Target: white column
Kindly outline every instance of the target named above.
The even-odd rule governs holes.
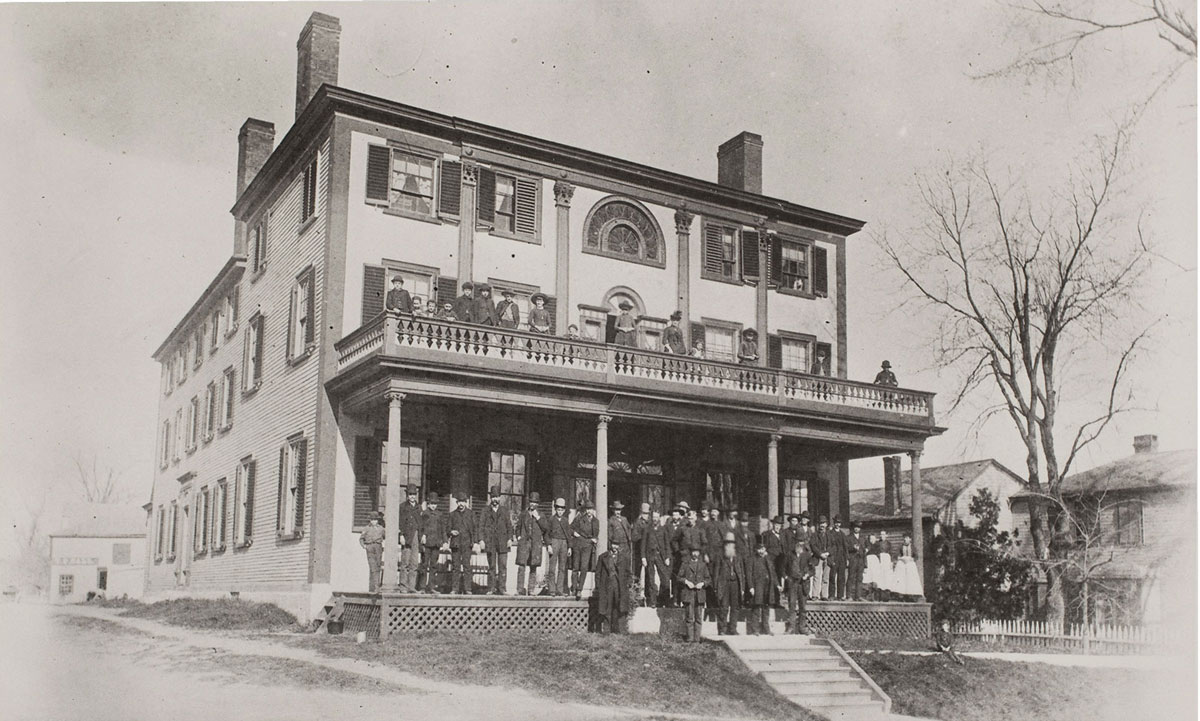
[[[777,434],[771,434],[768,445],[767,468],[768,512],[768,520],[773,519],[779,514],[779,472],[778,449],[781,436]]]
[[[690,349],[694,341],[691,337],[690,308],[690,228],[695,215],[680,208],[674,215],[676,227],[678,256],[677,271],[677,308],[682,314],[680,329],[683,335],[686,349]]]
[[[921,451],[913,451],[909,453],[911,464],[911,499],[912,521],[912,542],[913,554],[917,569],[922,581],[922,589],[925,581],[924,574],[923,521],[921,481],[920,473],[921,469],[920,464]]]
[[[606,415],[600,415],[597,424],[595,501],[599,523],[599,536],[597,546],[597,554],[607,551],[608,495],[608,442],[607,433],[608,425],[612,418]]]
[[[403,460],[401,442],[401,409],[405,394],[395,391],[390,391],[385,394],[388,402],[388,422],[387,437],[388,441],[384,524],[385,530],[382,583],[382,590],[390,592],[398,592],[399,588],[398,565],[399,555],[398,531],[399,525],[399,510],[401,503],[401,469]]]

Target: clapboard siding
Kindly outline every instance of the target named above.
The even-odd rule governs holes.
[[[197,554],[192,561],[187,590],[199,593],[235,590],[302,590],[307,582],[313,488],[323,480],[315,476],[314,437],[319,384],[319,351],[294,365],[288,362],[286,349],[291,290],[297,275],[311,265],[315,272],[315,328],[325,328],[320,316],[325,285],[324,250],[329,179],[329,144],[327,140],[319,148],[317,215],[302,231],[299,224],[304,163],[269,205],[268,240],[271,251],[266,270],[258,277],[248,270],[240,281],[239,327],[198,370],[189,369],[188,381],[160,402],[159,426],[180,407],[186,409],[193,394],[202,393],[210,380],[220,380],[225,367],[234,366],[237,377],[232,429],[199,446],[198,450],[156,474],[153,501],[155,508],[179,497],[179,476],[194,472],[190,485],[192,492],[227,478],[229,494],[226,510],[227,545],[225,551]],[[276,540],[279,449],[297,432],[309,438],[302,539]],[[251,547],[242,550],[232,548],[234,482],[239,461],[249,455],[257,461]],[[265,315],[262,384],[253,394],[242,395],[242,358],[247,320],[257,311]],[[152,549],[149,554],[148,591],[178,591],[174,563],[154,560]],[[317,337],[316,349],[329,345]],[[190,532],[180,545],[193,543]]]

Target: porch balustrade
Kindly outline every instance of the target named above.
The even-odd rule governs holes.
[[[382,313],[335,344],[339,374],[368,357],[377,356],[404,358],[409,350],[435,353],[449,364],[470,363],[472,359],[493,359],[513,363],[513,369],[540,375],[539,369],[567,369],[595,376],[595,381],[616,386],[646,387],[646,383],[661,384],[663,391],[685,393],[712,390],[749,394],[747,398],[787,405],[821,404],[881,411],[934,422],[931,393],[796,372],[708,360],[594,342],[424,317]]]

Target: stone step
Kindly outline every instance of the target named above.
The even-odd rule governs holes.
[[[764,661],[760,660],[746,660],[746,664],[754,671],[759,673],[793,671],[817,671],[840,670],[853,675],[849,668],[839,659],[831,657],[816,659],[769,659]]]
[[[846,668],[829,668],[821,669],[800,668],[784,670],[763,670],[753,669],[759,672],[765,680],[772,684],[801,682],[802,683],[820,683],[852,680],[858,684],[858,678],[852,671]]]
[[[779,693],[786,696],[799,695],[817,695],[860,694],[867,698],[872,698],[870,691],[858,678],[846,678],[839,680],[820,681],[814,682],[794,678],[787,680],[770,682]]]
[[[819,713],[831,721],[888,721],[888,719],[894,718],[883,712],[882,702],[874,701],[870,704],[835,706],[825,706],[809,707],[813,711]]]
[[[882,709],[882,704],[864,689],[857,692],[837,693],[823,693],[819,692],[805,693],[788,693],[784,694],[789,700],[803,707],[812,709],[817,708],[853,706],[869,706],[873,704]]]
[[[780,633],[772,635],[743,635],[724,637],[731,639],[731,645],[739,649],[788,648],[798,648],[815,646],[828,647],[824,644],[818,643],[808,636],[795,634]]]
[[[738,649],[738,653],[748,661],[785,660],[806,660],[831,658],[840,660],[828,647],[812,646],[810,647],[786,648]]]

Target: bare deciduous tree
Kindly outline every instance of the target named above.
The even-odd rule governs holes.
[[[1081,451],[1099,437],[1117,415],[1133,408],[1128,372],[1146,338],[1150,325],[1125,330],[1151,259],[1138,224],[1121,215],[1118,182],[1128,135],[1122,126],[1112,137],[1096,139],[1093,160],[1080,162],[1060,188],[1037,192],[1000,182],[983,162],[971,162],[917,182],[926,222],[900,237],[885,232],[875,234],[890,266],[901,274],[913,301],[926,308],[935,363],[960,375],[951,411],[982,393],[991,403],[976,422],[980,427],[996,416],[1009,418],[1024,445],[1030,490],[1059,500],[1061,483]],[[1049,527],[1046,502],[1032,503],[1031,535],[1037,557],[1044,562],[1060,555],[1065,526]],[[1061,622],[1063,614],[1061,565],[1048,565],[1049,621]],[[1064,381],[1075,381],[1070,395],[1064,395]],[[1090,369],[1103,368],[1095,378],[1085,376]]]
[[[46,525],[47,500],[48,494],[44,487],[40,494],[26,493],[22,499],[25,513],[14,525],[18,582],[23,590],[31,588],[41,589],[45,587],[49,574],[50,567],[48,530]]]
[[[120,474],[110,467],[101,471],[95,454],[88,462],[80,454],[76,454],[73,459],[77,472],[74,488],[87,503],[121,503],[129,500],[129,495],[120,485]]]

